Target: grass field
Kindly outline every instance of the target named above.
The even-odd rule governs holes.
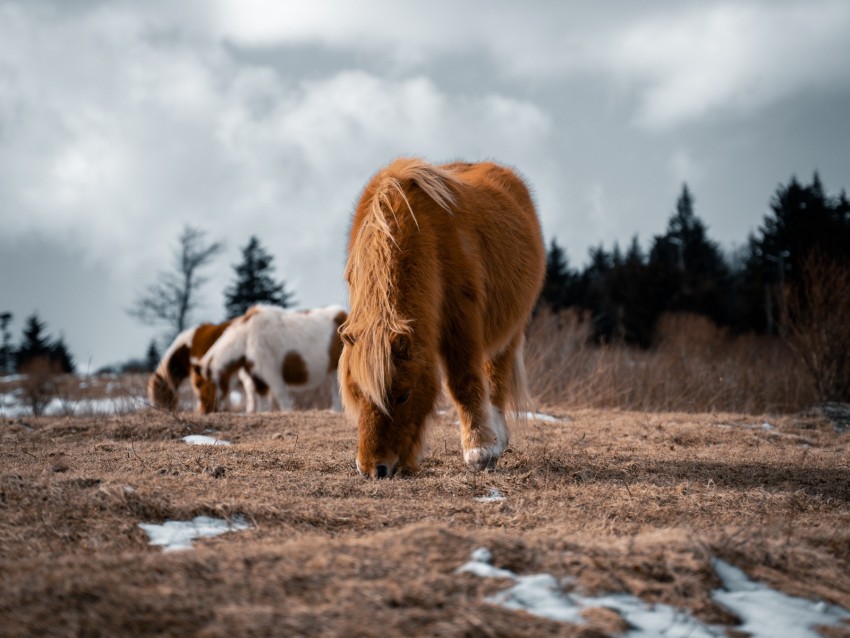
[[[557,421],[532,421],[514,433],[513,444],[493,473],[472,473],[463,465],[453,413],[442,414],[429,432],[429,452],[418,474],[382,481],[362,479],[354,468],[356,433],[341,415],[322,410],[258,415],[222,414],[203,417],[146,410],[111,416],[5,417],[0,426],[0,634],[12,636],[49,635],[237,635],[644,636],[608,604],[585,605],[577,622],[560,622],[499,604],[494,600],[517,580],[456,572],[480,546],[492,552],[491,565],[520,577],[543,573],[553,577],[557,595],[633,594],[652,609],[672,608],[715,633],[669,633],[656,635],[749,635],[751,626],[712,596],[724,587],[713,561],[718,558],[744,570],[750,578],[783,593],[850,609],[850,437],[825,419],[802,412],[785,414],[686,413],[580,409],[556,404],[543,409]],[[169,552],[153,545],[138,524],[188,520],[200,515],[247,522],[251,528],[195,541],[191,550]],[[232,444],[195,447],[181,438],[202,433]],[[850,626],[837,622],[820,635],[850,637]]]

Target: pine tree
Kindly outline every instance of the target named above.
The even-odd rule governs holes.
[[[21,343],[16,353],[16,370],[20,371],[31,360],[41,357],[48,359],[50,354],[50,345],[49,338],[43,334],[46,324],[38,318],[37,313],[33,313],[26,321],[25,326],[23,330]]]
[[[8,327],[14,315],[10,312],[0,313],[0,332],[2,332],[2,345],[0,345],[0,376],[13,373],[14,365],[14,352],[11,343],[11,333]]]
[[[75,365],[73,358],[64,342],[64,339],[61,335],[57,340],[52,343],[49,348],[48,358],[55,366],[58,371],[64,373],[73,373],[75,370]]]
[[[37,313],[33,313],[26,321],[22,336],[22,341],[16,353],[16,370],[20,372],[27,368],[28,364],[41,359],[54,373],[73,373],[75,368],[73,358],[64,342],[64,338],[60,336],[57,340],[53,341],[45,333],[46,324],[38,318]]]
[[[237,278],[225,291],[225,307],[228,319],[244,314],[251,306],[257,303],[263,303],[280,306],[286,308],[292,304],[292,293],[286,291],[284,283],[277,283],[272,276],[274,268],[272,264],[273,258],[261,245],[256,236],[252,236],[247,244],[242,250],[242,263],[233,266]]]
[[[145,366],[147,371],[151,372],[155,371],[159,363],[160,355],[157,347],[156,340],[151,340],[145,356]]]
[[[718,322],[726,322],[724,290],[729,284],[729,271],[717,244],[708,238],[706,227],[694,212],[694,199],[685,183],[676,205],[676,211],[669,220],[666,234],[656,237],[650,256],[650,267],[654,287],[666,300],[663,310],[679,312],[692,312],[706,315]]]
[[[758,328],[772,331],[775,320],[782,314],[783,297],[780,291],[787,285],[796,285],[803,271],[802,264],[814,255],[840,263],[847,263],[850,252],[850,204],[844,191],[836,199],[827,196],[816,172],[810,185],[803,185],[793,176],[786,185],[780,185],[770,202],[771,214],[765,216],[763,223],[756,234],[750,236],[744,287],[747,291],[749,316]]]
[[[553,312],[557,312],[570,305],[570,290],[575,277],[568,267],[568,262],[565,251],[559,246],[556,240],[552,239],[547,255],[545,280],[539,299],[538,305],[543,304],[548,305]]]

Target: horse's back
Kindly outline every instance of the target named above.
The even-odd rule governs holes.
[[[461,261],[460,268],[446,269],[447,277],[463,290],[476,289],[480,300],[480,309],[485,319],[486,341],[501,342],[509,332],[515,332],[517,323],[524,323],[539,293],[545,271],[545,252],[539,220],[529,191],[523,180],[511,169],[494,163],[483,162],[475,164],[448,165],[464,185],[457,194],[455,214],[445,220],[449,233],[459,236],[459,254],[447,258]]]

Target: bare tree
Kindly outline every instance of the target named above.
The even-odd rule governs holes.
[[[174,254],[174,270],[160,272],[155,283],[149,285],[145,291],[138,296],[128,313],[142,323],[150,325],[165,325],[169,330],[171,339],[188,326],[191,313],[198,305],[198,291],[208,280],[198,272],[222,251],[223,245],[219,242],[207,243],[204,231],[187,225],[179,236],[179,245]]]

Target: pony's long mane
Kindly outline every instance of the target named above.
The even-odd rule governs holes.
[[[365,212],[351,246],[345,272],[350,288],[350,314],[341,332],[357,337],[356,346],[346,348],[350,373],[356,380],[361,390],[377,406],[386,413],[386,390],[393,377],[392,342],[394,335],[411,334],[411,318],[401,317],[394,303],[393,285],[400,239],[394,235],[391,220],[395,220],[397,229],[400,215],[409,214],[418,229],[419,222],[409,200],[406,189],[415,184],[439,207],[450,213],[455,202],[452,186],[459,186],[459,180],[452,172],[417,159],[398,159],[372,179],[371,185],[374,189],[367,201],[361,202]]]

